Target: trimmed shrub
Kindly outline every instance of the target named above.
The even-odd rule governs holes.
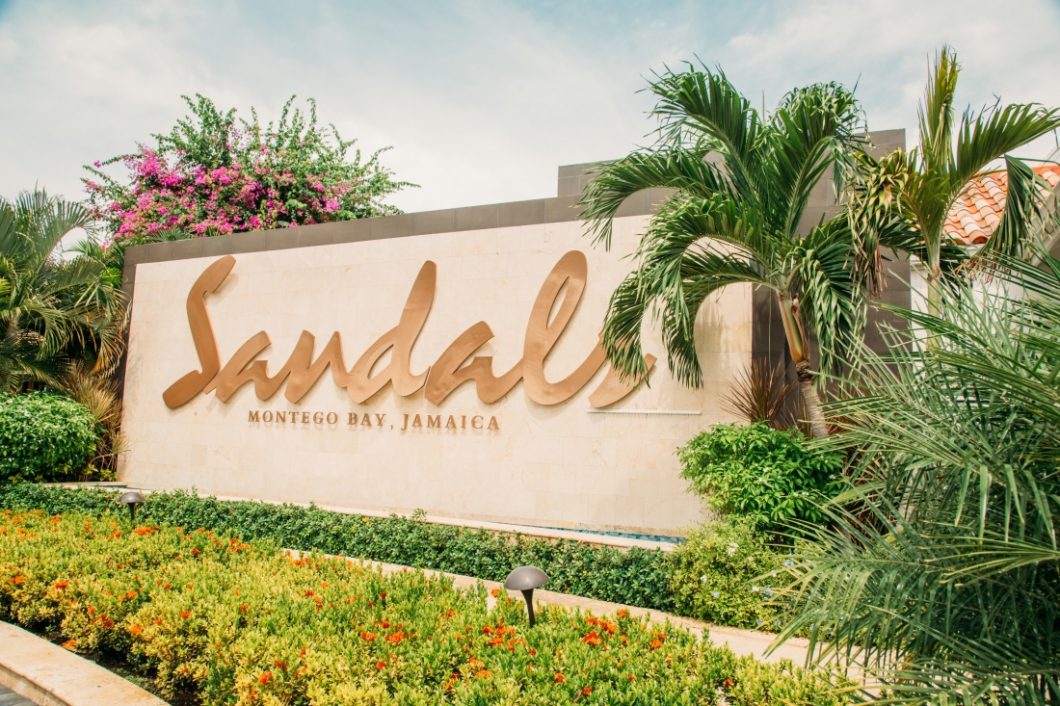
[[[699,529],[671,555],[671,587],[675,612],[716,624],[775,631],[787,610],[777,601],[778,585],[787,583],[781,573],[786,562],[791,564],[786,554],[769,546],[762,535],[746,520],[722,521],[707,524]]]
[[[97,447],[99,436],[93,416],[86,407],[69,399],[46,393],[29,393],[17,395],[0,395],[0,481],[11,480],[52,481],[72,478],[83,468]]]
[[[718,512],[746,518],[757,528],[772,531],[784,530],[794,521],[817,523],[825,521],[818,504],[838,494],[847,485],[842,473],[842,458],[839,454],[819,450],[795,430],[777,431],[762,423],[748,425],[723,424],[717,425],[697,436],[678,450],[683,477],[689,481],[693,490],[702,496]]]
[[[464,592],[454,590],[450,581],[405,571],[387,577],[347,561],[314,557],[294,559],[233,537],[147,525],[132,528],[124,517],[3,512],[0,516],[0,616],[48,633],[68,649],[123,657],[151,677],[166,697],[181,691],[206,705],[355,704],[554,704],[559,703],[768,705],[786,703],[828,706],[849,702],[822,674],[756,663],[674,627],[653,625],[624,611],[603,617],[546,606],[535,629],[527,629],[521,600],[497,589],[493,608],[483,587]]]
[[[312,550],[442,571],[502,582],[512,567],[528,564],[539,566],[549,575],[549,589],[615,602],[670,611],[673,607],[668,586],[670,573],[668,555],[658,550],[622,549],[566,540],[551,540],[429,523],[416,518],[393,517],[379,518],[345,514],[313,508],[245,501],[223,501],[178,491],[152,494],[138,515],[143,521],[240,535],[248,539],[267,540],[292,549]],[[0,488],[0,507],[23,509],[38,508],[50,513],[77,511],[98,514],[114,510],[115,493],[97,490],[45,487],[26,483]]]

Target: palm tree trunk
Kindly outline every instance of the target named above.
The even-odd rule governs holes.
[[[926,285],[927,313],[932,316],[939,316],[941,309],[941,241],[944,236],[940,227],[938,232],[929,237],[925,237],[925,251],[926,259],[924,263],[926,270]]]
[[[820,401],[814,385],[814,372],[810,369],[808,348],[804,326],[797,300],[786,294],[778,294],[778,301],[789,351],[795,366],[800,392],[809,417],[811,435],[815,438],[822,438],[828,435],[828,429],[824,419]]]

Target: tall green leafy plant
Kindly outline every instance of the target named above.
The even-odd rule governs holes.
[[[1044,196],[1052,191],[1025,162],[1009,153],[1029,142],[1060,128],[1060,109],[1050,109],[1037,104],[1001,104],[1000,100],[975,112],[969,107],[956,121],[955,98],[959,68],[955,51],[944,46],[937,56],[930,73],[925,95],[919,106],[919,145],[908,151],[897,151],[877,162],[867,159],[852,201],[853,229],[862,246],[858,253],[873,253],[878,249],[881,228],[898,219],[910,227],[905,246],[920,257],[926,269],[929,311],[939,314],[944,286],[953,280],[954,261],[965,259],[968,254],[954,251],[944,228],[949,212],[973,179],[1003,159],[1007,178],[1007,202],[1001,222],[989,241],[971,260],[978,261],[996,254],[1019,256],[1025,254],[1046,213]],[[877,284],[882,277],[878,256],[861,261]]]
[[[30,384],[42,383],[61,388],[63,375],[71,361],[78,361],[99,372],[106,372],[116,365],[123,349],[123,330],[126,312],[125,299],[118,285],[102,278],[103,264],[82,256],[66,262],[57,255],[60,242],[70,231],[91,225],[90,214],[79,204],[52,197],[39,190],[23,193],[12,203],[0,198],[0,390],[16,391]]]
[[[1002,292],[979,300],[965,287],[939,293],[939,314],[897,311],[916,327],[895,339],[887,357],[863,351],[863,361],[846,382],[845,396],[828,410],[843,431],[829,439],[828,446],[854,454],[859,485],[828,514],[845,528],[840,534],[808,526],[815,539],[796,560],[794,573],[799,615],[786,627],[785,636],[805,629],[820,648],[818,657],[857,661],[882,683],[894,703],[1009,704],[1056,704],[1060,698],[1060,356],[1060,261],[1044,255],[1039,268],[1008,257],[993,263],[1001,282],[1026,292],[1019,297]]]
[[[733,284],[750,284],[770,291],[778,309],[814,435],[826,435],[811,362],[813,339],[823,369],[835,369],[863,330],[865,317],[864,285],[855,267],[855,244],[845,214],[807,224],[805,218],[812,190],[829,172],[840,186],[864,147],[862,112],[852,93],[838,84],[818,84],[790,91],[771,115],[762,114],[719,72],[689,68],[683,72],[667,71],[649,85],[657,100],[653,113],[660,121],[658,143],[605,165],[587,187],[581,201],[593,240],[609,246],[614,218],[622,205],[634,192],[659,187],[674,190],[653,218],[634,255],[637,266],[612,295],[604,326],[603,345],[616,370],[632,378],[646,373],[641,341],[641,323],[650,313],[660,324],[671,370],[684,384],[699,385],[703,379],[694,336],[696,315],[705,300],[720,289]]]

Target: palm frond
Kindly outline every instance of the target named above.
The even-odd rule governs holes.
[[[651,113],[660,119],[659,131],[665,141],[674,146],[686,146],[689,140],[719,154],[725,165],[726,171],[736,190],[747,198],[762,202],[754,197],[760,185],[756,168],[762,123],[761,118],[747,99],[731,83],[721,70],[694,69],[690,64],[685,72],[667,71],[651,83],[650,90],[659,98]]]
[[[706,160],[707,150],[674,149],[662,151],[637,151],[617,161],[604,164],[587,186],[579,204],[583,207],[582,216],[586,221],[588,232],[596,243],[603,243],[605,247],[610,248],[613,221],[620,207],[633,194],[650,188],[667,188],[706,198],[719,193],[729,193],[730,187],[725,177],[716,166]]]
[[[852,357],[852,353],[862,340],[867,316],[864,288],[857,278],[853,265],[854,255],[848,220],[844,217],[836,217],[811,230],[791,253],[792,290],[797,293],[799,307],[817,337],[821,369],[826,372],[833,371]]]
[[[1017,284],[1028,296],[1017,296],[1001,288],[981,301],[966,291],[945,293],[939,315],[901,311],[912,327],[895,334],[886,357],[865,350],[828,412],[840,432],[821,443],[851,455],[856,486],[825,510],[838,530],[807,527],[814,540],[803,547],[792,569],[792,592],[799,610],[784,636],[807,630],[818,654],[857,663],[881,683],[885,703],[1048,704],[1060,699],[1060,607],[1055,600],[1060,583],[1060,328],[1060,262],[1044,254],[1039,267],[1003,256],[994,263],[995,277],[1013,293]]]
[[[957,137],[952,184],[953,188],[959,189],[998,159],[1012,160],[1008,156],[1010,152],[1040,137],[1047,135],[1060,127],[1060,110],[1054,109],[1050,110],[1038,104],[1010,104],[1002,106],[998,100],[975,115],[968,111],[963,115]]]
[[[765,182],[779,192],[777,201],[785,206],[778,213],[779,219],[773,225],[789,239],[796,236],[812,190],[830,170],[835,190],[841,191],[848,173],[853,170],[859,153],[867,146],[863,113],[852,92],[836,83],[813,85],[793,91],[786,96],[771,119],[771,130],[767,133],[772,159],[768,168],[775,171],[775,178]]]
[[[955,50],[945,45],[936,55],[934,65],[929,74],[929,78],[924,99],[918,107],[918,118],[920,134],[920,150],[919,155],[922,160],[925,172],[948,173],[952,171],[953,157],[952,151],[954,100],[959,70]]]
[[[978,254],[978,259],[989,258],[998,255],[1024,257],[1036,245],[1044,244],[1037,241],[1049,231],[1044,226],[1050,204],[1048,199],[1053,196],[1053,189],[1023,161],[1006,156],[1007,188],[1006,201],[1001,223]]]

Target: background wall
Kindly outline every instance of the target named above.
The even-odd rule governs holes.
[[[336,425],[248,422],[249,412],[292,409],[281,393],[262,403],[248,385],[223,404],[210,392],[173,411],[163,404],[162,391],[199,364],[186,322],[185,301],[191,283],[216,257],[217,240],[259,250],[237,254],[235,268],[219,291],[207,300],[223,363],[253,333],[265,329],[273,344],[263,355],[273,372],[283,365],[303,328],[316,335],[318,353],[333,331],[340,331],[348,366],[397,321],[414,278],[426,259],[438,266],[437,293],[429,319],[412,353],[412,370],[424,370],[465,328],[482,319],[492,327],[496,337],[479,353],[494,355],[494,371],[501,374],[521,357],[527,317],[545,277],[565,252],[580,249],[589,259],[588,283],[579,310],[545,365],[551,380],[567,376],[595,344],[609,294],[630,268],[623,256],[632,250],[649,217],[638,214],[618,219],[612,252],[591,248],[576,220],[440,232],[261,251],[275,237],[348,240],[362,230],[415,219],[409,216],[299,229],[303,233],[251,234],[130,251],[135,284],[125,388],[125,430],[129,447],[121,466],[122,481],[150,488],[194,487],[206,492],[407,513],[420,508],[434,515],[550,526],[675,533],[697,521],[702,509],[679,478],[674,449],[707,425],[732,419],[721,407],[728,384],[752,356],[752,300],[750,287],[730,287],[698,317],[706,388],[687,391],[669,378],[663,346],[649,334],[648,350],[661,358],[649,384],[608,410],[591,410],[587,398],[607,369],[568,402],[547,408],[527,400],[521,384],[496,405],[482,405],[468,383],[436,408],[421,393],[400,399],[389,387],[363,405],[354,405],[326,374],[296,409],[339,413]],[[499,431],[402,429],[405,414],[495,415]],[[372,415],[372,427],[347,425],[349,412]],[[179,252],[164,249],[184,248],[190,257],[168,260]],[[373,415],[386,415],[381,426]]]

